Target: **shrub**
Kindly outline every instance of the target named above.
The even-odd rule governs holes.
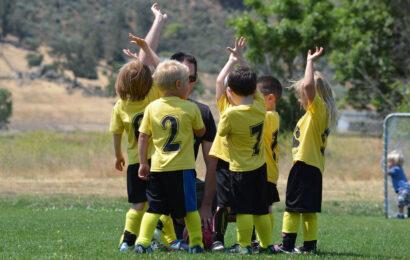
[[[41,54],[34,53],[31,53],[27,54],[25,58],[26,58],[28,65],[30,68],[33,67],[40,66],[43,60],[43,55]]]
[[[9,122],[9,118],[11,117],[12,113],[12,100],[11,93],[10,91],[6,89],[0,88],[0,129],[7,127],[7,125]]]

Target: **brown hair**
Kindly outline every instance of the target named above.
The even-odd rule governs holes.
[[[147,95],[152,87],[153,81],[151,72],[148,66],[137,60],[132,61],[127,63],[122,66],[119,72],[116,80],[115,87],[117,93],[123,101],[124,100],[139,101],[144,99]]]

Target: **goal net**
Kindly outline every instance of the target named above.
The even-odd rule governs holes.
[[[403,168],[406,175],[410,182],[410,113],[394,113],[387,116],[384,121],[383,131],[384,143],[383,165],[382,165],[384,172],[384,213],[387,218],[396,217],[398,212],[398,208],[397,195],[393,188],[391,177],[388,174],[387,155],[393,151],[397,151],[403,154],[404,161]]]

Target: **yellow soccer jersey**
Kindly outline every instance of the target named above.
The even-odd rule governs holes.
[[[151,172],[157,172],[174,171],[178,170],[195,169],[194,146],[194,137],[193,130],[201,130],[204,126],[199,108],[195,103],[185,100],[172,96],[174,97],[163,97],[153,102],[147,106],[144,115],[139,131],[152,137],[154,146],[154,152],[151,158]]]
[[[275,111],[267,111],[265,117],[264,129],[263,133],[263,137],[265,152],[265,158],[267,166],[267,178],[269,182],[276,184],[278,179],[279,170],[278,169],[278,162],[279,150],[278,139],[279,127],[280,123],[279,114]]]
[[[210,155],[214,157],[216,157],[223,160],[227,162],[229,162],[229,158],[228,145],[226,137],[223,137],[217,134],[216,135],[214,141],[212,144],[209,154]],[[222,115],[225,110],[229,107],[231,106],[231,105],[228,100],[226,94],[223,94],[219,100],[217,100],[217,105],[220,115]]]
[[[159,98],[160,94],[158,88],[153,86],[147,96],[144,100],[138,101],[123,100],[119,99],[113,107],[110,125],[110,132],[114,134],[121,134],[125,131],[127,134],[128,148],[127,146],[128,163],[131,164],[139,163],[138,151],[137,144],[139,132],[138,131],[139,126],[143,117],[144,110],[149,103]],[[153,151],[152,146],[152,142],[150,142],[149,151],[148,155],[150,157]]]
[[[265,109],[263,99],[259,98],[255,98],[254,102],[249,105],[230,106],[222,115],[218,127],[218,135],[227,138],[229,157],[230,171],[241,172],[254,170],[260,167],[265,163],[264,150],[262,145],[263,141],[263,128],[265,116]]]
[[[329,134],[328,117],[327,108],[324,102],[317,93],[313,101],[309,106],[308,109],[301,119],[298,122],[293,134],[293,144],[292,153],[294,162],[298,161],[302,161],[310,165],[318,168],[323,174],[324,168],[324,163],[325,161],[324,154],[327,142],[327,138]]]

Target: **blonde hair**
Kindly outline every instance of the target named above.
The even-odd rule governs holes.
[[[323,74],[318,71],[315,71],[314,74],[315,89],[317,93],[322,99],[325,103],[326,104],[329,122],[330,125],[334,125],[336,121],[337,113],[336,103],[330,85],[323,75]],[[297,81],[292,81],[292,85],[290,87],[291,89],[295,89],[298,93],[301,93],[301,89],[303,86],[304,80],[303,78]]]
[[[160,63],[157,67],[155,72],[153,75],[155,85],[164,90],[170,90],[175,89],[176,83],[178,80],[183,84],[187,84],[189,76],[189,68],[185,65],[177,61],[172,60],[168,60]]]
[[[393,161],[395,165],[399,165],[402,166],[404,162],[403,154],[399,151],[398,150],[394,150],[388,154],[387,159]]]
[[[118,74],[115,84],[115,88],[117,93],[122,100],[128,100],[137,101],[142,100],[146,97],[150,90],[152,86],[153,81],[151,72],[148,66],[137,60],[132,61],[127,63],[122,66]]]

